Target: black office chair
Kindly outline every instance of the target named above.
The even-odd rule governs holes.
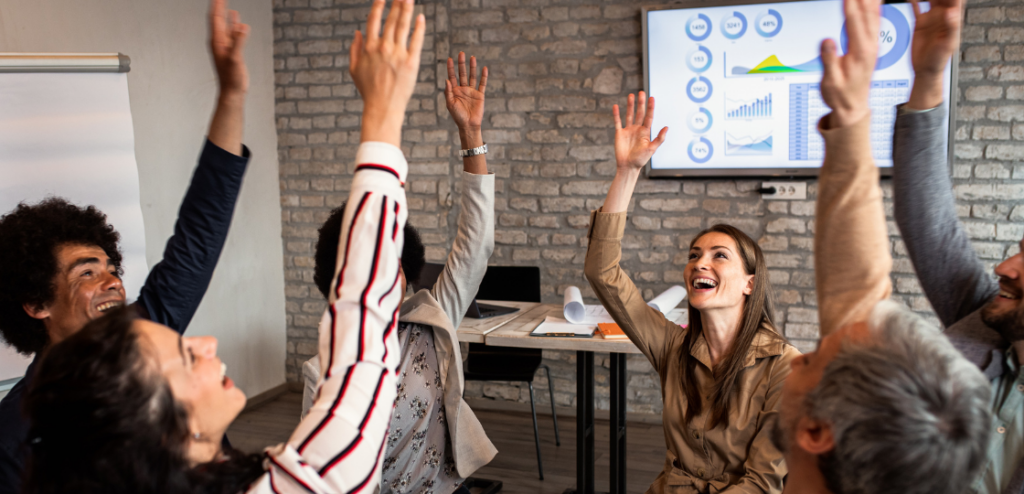
[[[549,366],[542,364],[542,351],[538,349],[487,346],[483,344],[470,343],[468,355],[464,368],[465,381],[502,381],[525,382],[529,385],[538,467],[539,479],[544,480],[533,383],[534,377],[539,368],[543,368],[547,376],[556,441],[556,445],[560,446],[553,388]],[[487,300],[501,300],[525,302],[541,302],[540,268],[530,266],[489,266],[478,291],[477,298]]]
[[[557,447],[560,443],[552,384],[549,366],[542,364],[542,349],[532,349],[488,346],[471,342],[464,368],[465,381],[498,381],[527,382],[530,390],[531,408],[534,428],[539,477],[543,481],[543,471],[533,385],[534,376],[539,368],[543,368],[547,376]],[[489,266],[479,288],[476,298],[484,300],[530,302],[541,302],[540,271],[538,267],[504,266]],[[443,264],[427,263],[421,271],[420,280],[413,286],[416,290],[432,286],[444,268]]]

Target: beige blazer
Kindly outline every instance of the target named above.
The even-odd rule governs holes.
[[[460,477],[466,478],[493,459],[497,452],[476,416],[462,397],[464,389],[463,360],[456,332],[470,304],[474,299],[487,268],[487,264],[494,247],[494,174],[476,175],[463,172],[461,178],[461,205],[456,236],[442,272],[431,289],[423,289],[408,298],[400,309],[400,322],[421,324],[433,329],[435,349],[441,380],[444,384],[444,399],[445,413],[453,450],[453,457]],[[320,376],[319,363],[315,357],[303,364],[304,393],[313,396]],[[306,410],[305,396],[303,414]]]
[[[710,407],[706,402],[701,415],[685,425],[687,398],[683,388],[680,355],[687,330],[670,321],[644,301],[640,292],[619,264],[627,214],[594,212],[591,219],[585,274],[599,300],[630,339],[646,356],[659,375],[663,402],[663,424],[667,451],[663,470],[646,492],[650,494],[780,494],[787,470],[782,453],[770,442],[771,430],[777,418],[783,383],[790,372],[790,361],[800,354],[794,347],[770,336],[771,328],[762,329],[747,349],[744,367],[733,388],[728,427],[721,425],[709,429]],[[695,369],[698,385],[708,390],[715,380],[707,341],[702,336],[686,351],[699,362]]]

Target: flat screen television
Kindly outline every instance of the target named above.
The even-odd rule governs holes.
[[[846,49],[842,0],[810,0],[785,2],[711,1],[642,8],[646,92],[657,99],[652,134],[668,125],[668,138],[649,163],[649,177],[711,176],[816,176],[824,159],[824,144],[817,130],[818,119],[829,111],[818,92],[822,69],[819,53],[821,41],[830,37],[838,42],[841,55]],[[879,35],[880,47],[870,98],[873,155],[883,175],[891,174],[892,135],[897,105],[907,101],[913,81],[910,46],[914,23],[912,5],[908,3],[884,3]],[[953,95],[956,71],[955,58],[944,74],[948,95]],[[951,106],[945,135],[947,156],[951,155],[950,123],[956,117]],[[921,2],[922,11],[929,8],[928,2]]]

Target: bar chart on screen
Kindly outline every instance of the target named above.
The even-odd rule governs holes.
[[[772,95],[770,93],[762,97],[754,99],[745,98],[743,99],[735,99],[728,96],[725,99],[725,107],[726,119],[767,119],[772,117]]]

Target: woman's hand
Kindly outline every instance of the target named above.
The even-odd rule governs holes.
[[[626,114],[626,126],[622,125],[618,105],[612,106],[615,124],[615,152],[617,167],[616,174],[611,184],[602,209],[606,213],[615,213],[627,211],[636,182],[640,175],[640,171],[650,159],[658,148],[665,140],[668,128],[662,128],[655,140],[651,141],[650,136],[654,113],[654,98],[645,99],[645,94],[642,90],[639,94],[640,105],[635,105],[633,94],[628,95]]]
[[[445,97],[447,109],[461,132],[480,132],[484,113],[486,86],[488,78],[488,68],[483,67],[478,88],[476,75],[477,63],[475,57],[470,57],[468,75],[465,53],[461,51],[458,55],[458,75],[456,79],[455,64],[452,58],[448,58],[447,65],[448,78],[445,82]]]
[[[638,172],[650,159],[658,148],[665,140],[668,128],[664,127],[653,142],[650,138],[654,114],[654,98],[645,99],[645,94],[642,90],[639,94],[639,105],[635,105],[634,95],[630,94],[627,101],[626,116],[626,125],[623,127],[618,104],[613,106],[613,112],[616,130],[615,135],[615,155],[618,170]]]
[[[390,12],[381,31],[381,21],[385,0],[374,0],[368,17],[365,36],[358,30],[350,49],[350,73],[363,100],[364,106],[362,120],[361,140],[386,142],[399,147],[401,142],[401,129],[407,106],[414,89],[420,65],[420,59],[425,33],[425,19],[422,14],[417,17],[410,41],[410,28],[414,9],[413,0],[393,0]]]

